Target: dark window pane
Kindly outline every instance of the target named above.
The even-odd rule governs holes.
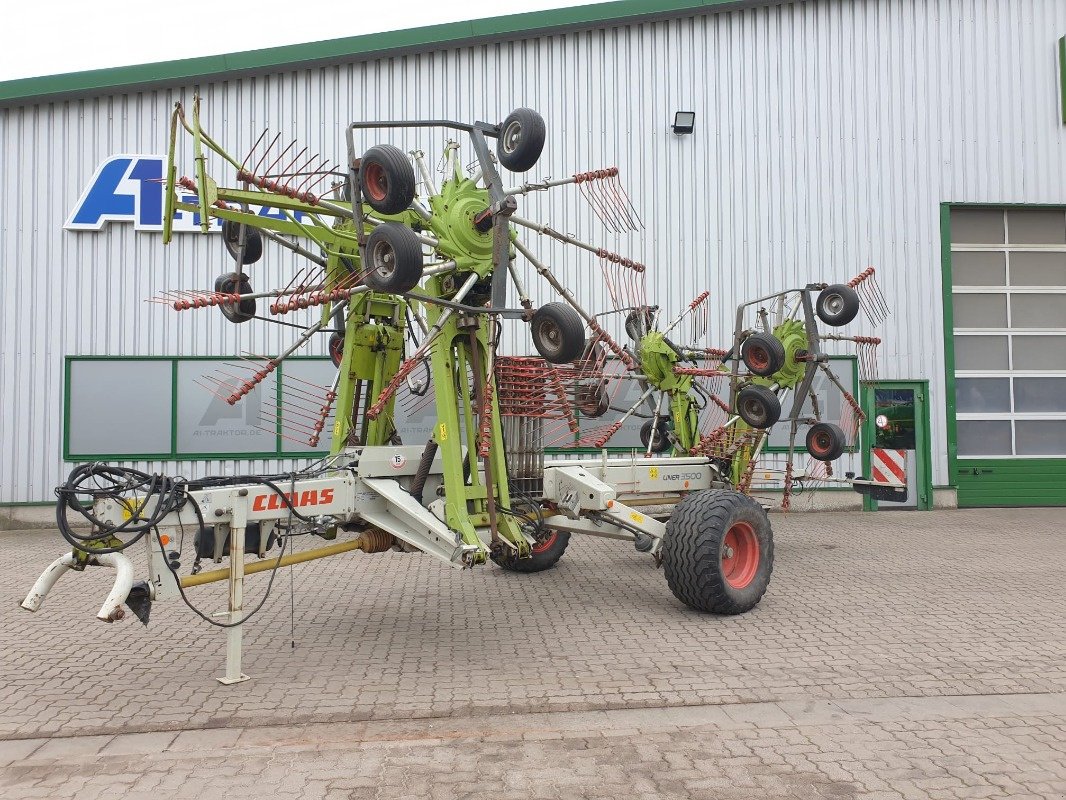
[[[1008,338],[1004,336],[981,335],[975,336],[960,336],[954,337],[955,363],[955,370],[1009,370],[1008,351]]]
[[[957,378],[956,383],[956,411],[962,413],[985,413],[1010,412],[1010,380],[1006,378]]]
[[[954,286],[1001,286],[1006,285],[1006,257],[1004,252],[954,252],[951,257],[952,271],[952,281]]]
[[[874,395],[875,407],[875,447],[880,448],[905,449],[912,450],[916,448],[915,437],[915,410],[914,391],[910,389],[885,389],[877,388]]]
[[[958,456],[987,456],[1012,454],[1011,431],[1011,422],[1004,420],[987,421],[983,420],[959,420],[957,424]]]
[[[1016,335],[1012,337],[1013,359],[1013,369],[1018,370],[1066,370],[1066,336],[1033,336]]]
[[[955,243],[999,244],[1005,243],[1004,232],[1004,216],[1002,211],[998,210],[976,209],[952,209],[950,216],[951,240]]]
[[[1016,377],[1014,383],[1015,412],[1066,412],[1066,377]]]
[[[1008,210],[1007,215],[1008,241],[1013,244],[1066,244],[1066,215],[1063,211],[1025,210]]]
[[[1010,283],[1014,286],[1054,286],[1066,288],[1066,253],[1012,252],[1010,256]]]
[[[1066,456],[1066,421],[1044,420],[1019,420],[1015,422],[1016,427],[1017,455]]]
[[[1006,306],[1006,296],[1001,294],[953,294],[954,324],[955,328],[997,328],[1006,327],[1007,323]]]

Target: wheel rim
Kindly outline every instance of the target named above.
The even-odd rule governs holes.
[[[734,589],[744,589],[752,582],[758,569],[760,558],[760,547],[758,539],[752,526],[746,522],[737,522],[730,527],[723,541],[721,562],[723,575],[727,583]]]
[[[812,447],[816,455],[825,455],[831,451],[833,444],[833,438],[828,432],[820,431],[812,437]]]
[[[766,420],[768,412],[761,399],[754,397],[749,397],[744,400],[743,406],[745,419],[755,427],[762,427],[757,423],[761,423]]]
[[[601,386],[597,387],[580,387],[577,394],[577,403],[578,409],[583,415],[591,417],[597,417],[602,415],[607,410],[609,403],[604,388]]]
[[[540,326],[538,331],[540,340],[546,351],[553,356],[558,354],[561,350],[563,342],[562,332],[559,326],[550,321],[545,321]]]
[[[765,371],[770,365],[770,357],[768,351],[764,348],[760,346],[752,346],[747,351],[749,367],[754,371]]]
[[[522,127],[521,123],[517,121],[512,121],[506,128],[501,138],[503,149],[508,154],[515,152],[521,142],[522,134]]]
[[[384,279],[388,279],[395,270],[395,254],[393,249],[389,243],[384,241],[378,241],[372,249],[371,258],[371,262],[373,270]]]
[[[835,293],[827,296],[823,304],[823,308],[829,313],[833,315],[838,315],[844,310],[844,298],[839,294]]]
[[[382,165],[375,162],[372,162],[363,168],[363,172],[365,180],[366,191],[369,197],[376,202],[384,201],[388,193],[388,180],[386,172]]]
[[[545,552],[553,546],[558,538],[558,532],[553,530],[546,537],[538,541],[531,546],[531,554],[537,554]]]

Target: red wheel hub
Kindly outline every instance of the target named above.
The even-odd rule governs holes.
[[[721,551],[721,561],[723,574],[728,584],[735,589],[744,589],[752,582],[758,569],[760,561],[760,544],[752,526],[746,522],[736,522],[729,528],[723,541]]]
[[[751,347],[747,352],[749,363],[756,370],[764,370],[768,368],[770,364],[770,359],[768,351],[761,347]]]
[[[388,192],[388,181],[386,173],[382,165],[372,162],[363,167],[366,190],[371,199],[377,202],[384,200]]]
[[[531,546],[531,554],[538,554],[549,550],[555,543],[558,537],[558,532],[553,530],[543,539],[537,542]]]
[[[831,450],[833,444],[832,437],[827,433],[821,432],[812,437],[811,445],[815,455],[823,455],[827,453]]]

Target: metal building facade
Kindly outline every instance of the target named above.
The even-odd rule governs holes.
[[[1066,31],[1066,4],[1056,0],[812,0],[677,11],[663,18],[621,19],[486,42],[310,66],[289,66],[175,86],[143,85],[52,100],[7,102],[0,110],[0,257],[6,278],[0,326],[0,504],[45,501],[72,465],[62,463],[63,359],[69,355],[230,355],[242,351],[277,353],[291,337],[283,328],[229,325],[217,313],[178,314],[144,300],[175,287],[208,286],[223,265],[222,247],[212,238],[183,233],[166,249],[157,235],[112,222],[94,233],[65,231],[62,224],[100,162],[117,153],[164,153],[172,103],[202,95],[204,125],[232,151],[244,152],[265,126],[342,161],[344,125],[353,119],[436,118],[500,120],[517,105],[537,108],[548,122],[546,153],[531,175],[556,176],[617,164],[647,228],[630,236],[607,235],[575,192],[524,199],[519,213],[597,241],[648,265],[659,303],[676,310],[704,289],[711,291],[712,325],[724,342],[736,301],[815,279],[841,281],[874,264],[894,313],[880,330],[882,377],[929,379],[934,485],[948,486],[940,225],[942,203],[1059,204],[1066,202],[1066,135],[1059,104],[1058,38]],[[537,240],[534,247],[599,309],[608,304],[594,261]],[[284,462],[214,462],[135,465],[190,476],[212,471],[275,471]],[[676,137],[669,124],[677,110],[696,111],[695,134]],[[437,152],[444,134],[395,143]],[[553,299],[542,282],[532,294],[537,303]],[[287,262],[279,258],[262,268],[278,276]]]

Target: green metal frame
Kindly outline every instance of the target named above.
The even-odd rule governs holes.
[[[1060,79],[1060,108],[1063,124],[1066,124],[1066,36],[1059,38],[1058,48]]]
[[[320,450],[299,451],[286,449],[281,433],[281,421],[278,421],[275,450],[232,453],[186,453],[176,451],[178,414],[177,373],[179,363],[185,361],[212,361],[223,363],[234,361],[232,357],[216,356],[120,356],[66,355],[64,360],[62,457],[65,462],[76,463],[92,462],[104,459],[119,461],[146,461],[231,460],[309,458],[322,457],[325,453]],[[71,366],[74,361],[168,361],[172,363],[170,451],[165,453],[100,454],[74,454],[70,452]],[[280,408],[284,362],[279,366],[276,384],[277,397],[276,401]],[[329,361],[328,357],[306,356],[291,356],[290,361]]]
[[[376,58],[386,55],[442,49],[564,31],[705,14],[742,7],[777,5],[785,0],[622,0],[604,3],[494,17],[308,43],[227,54],[0,82],[0,106],[22,105],[88,94],[103,94],[140,85],[203,85],[218,76],[232,77],[255,72],[278,72]]]
[[[1066,491],[1058,491],[1060,486],[1066,487],[1066,458],[965,458],[961,468],[957,450],[957,433],[954,334],[952,295],[953,288],[950,214],[952,209],[1024,210],[1028,209],[1066,211],[1066,204],[972,203],[942,202],[940,208],[942,301],[944,329],[945,403],[948,468],[948,488],[955,489],[960,507],[1048,505],[1048,498],[1062,497],[1056,505],[1066,505]],[[984,472],[999,470],[1003,477],[1001,493],[968,491],[964,481],[959,480],[963,469]],[[1060,40],[1060,65],[1064,71],[1064,122],[1066,122],[1066,37]]]
[[[931,510],[933,506],[931,447],[931,426],[929,384],[927,379],[902,380],[882,380],[861,383],[860,403],[866,415],[861,431],[862,441],[868,444],[862,448],[862,466],[864,475],[871,476],[871,451],[875,438],[874,390],[878,388],[901,389],[914,389],[916,404],[921,406],[916,415],[916,452],[919,462],[916,472],[919,483],[916,510]],[[878,511],[878,502],[867,495],[863,495],[863,511]]]

